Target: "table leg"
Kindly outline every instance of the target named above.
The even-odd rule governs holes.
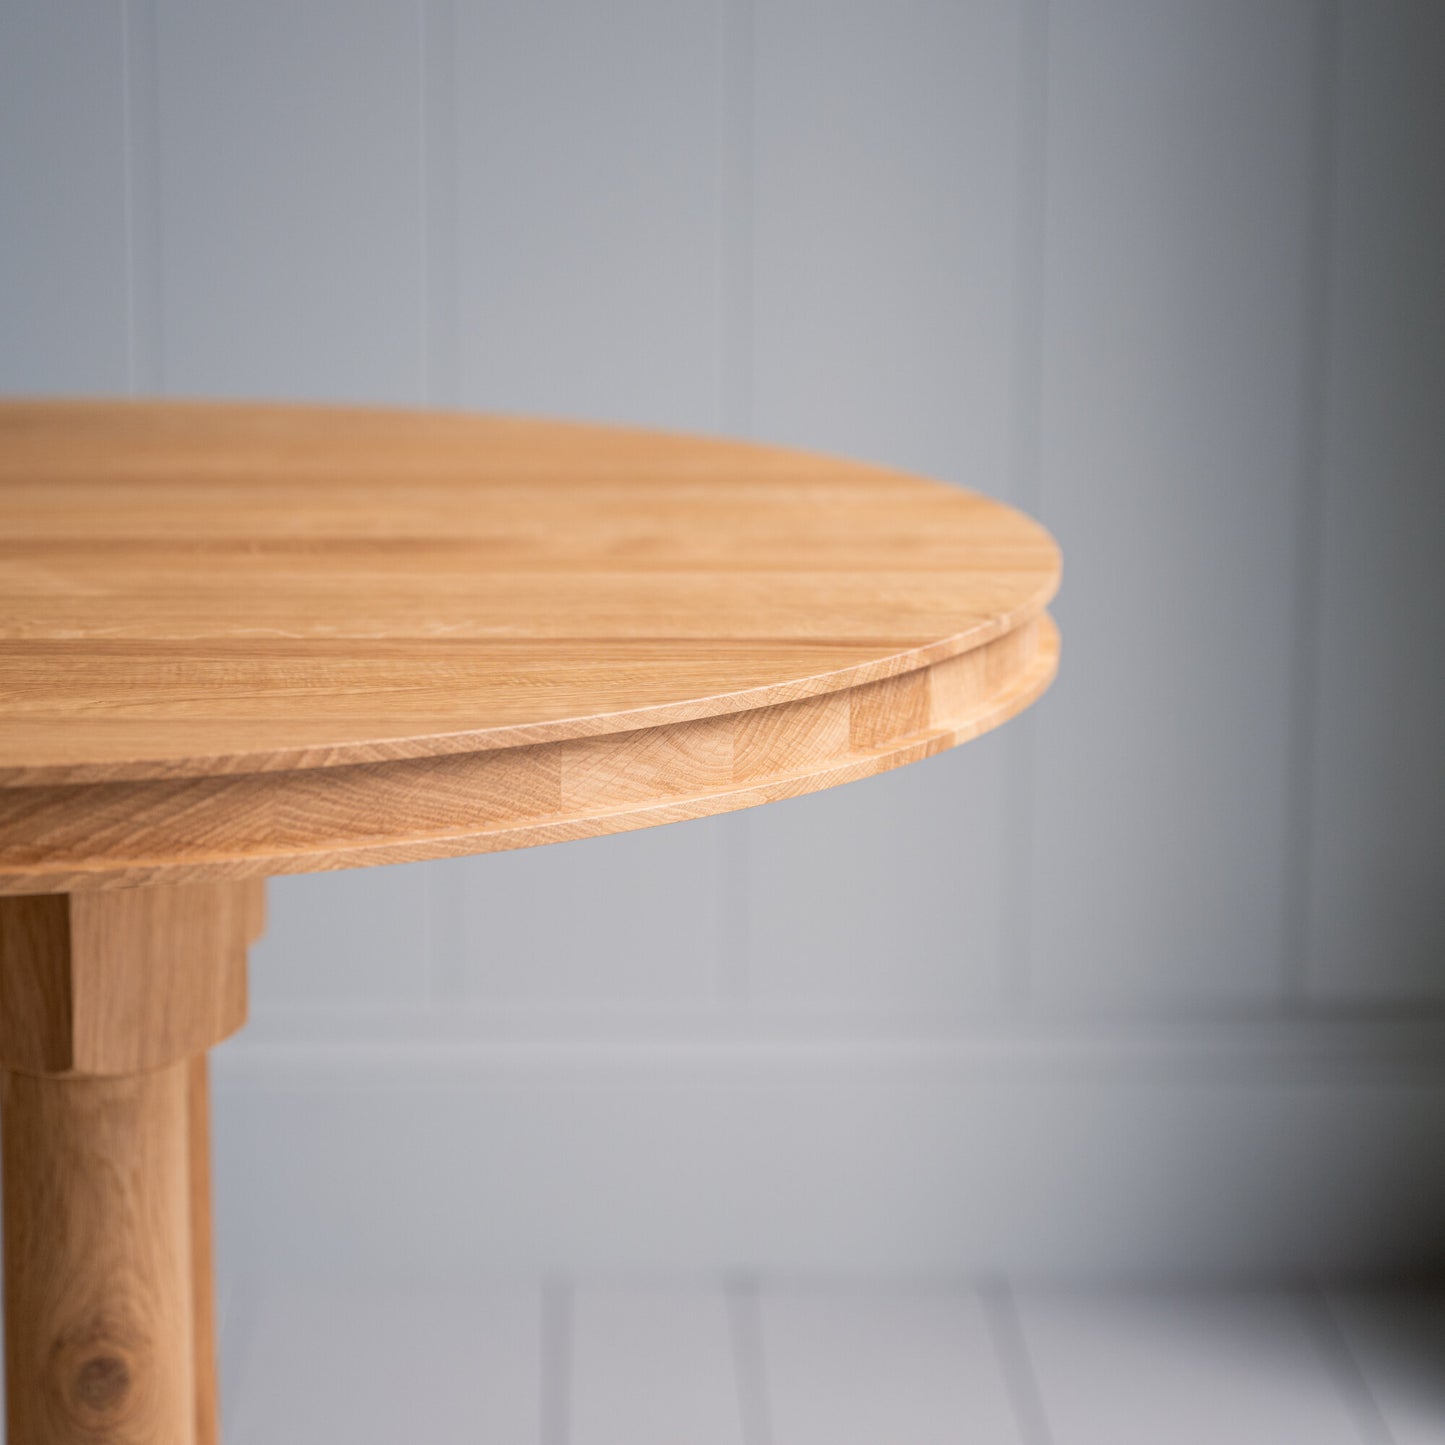
[[[0,1084],[0,1135],[3,1139],[5,1316],[8,1440],[17,1445],[69,1445],[100,1440],[122,1445],[190,1445],[196,1439],[198,1346],[192,1245],[189,1080],[191,1065],[180,1063],[144,1074],[98,1079],[54,1078],[6,1071]]]
[[[258,888],[248,884],[136,889],[67,897],[0,898],[0,1148],[3,1152],[5,1353],[8,1445],[218,1445],[206,1049],[244,1021],[246,948],[262,924]]]

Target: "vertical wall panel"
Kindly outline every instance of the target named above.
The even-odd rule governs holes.
[[[197,6],[181,0],[161,0],[158,11],[161,244],[163,255],[163,377],[168,392],[404,402],[418,400],[422,381],[422,237],[420,187],[419,27],[417,6],[400,0],[321,0],[301,6],[273,0],[230,6]]]
[[[719,424],[721,338],[719,169],[721,137],[722,25],[714,0],[629,0],[616,4],[457,1],[452,71],[456,94],[457,390],[463,406],[716,430]],[[445,898],[438,932],[441,978],[470,998],[597,1002],[711,997],[719,961],[719,891],[729,822],[719,819],[581,844],[450,863],[438,874]]]
[[[769,807],[750,818],[748,886],[751,996],[762,1005],[807,1006],[885,1020],[890,1014],[942,1007],[969,1008],[993,993],[1002,973],[1005,932],[1005,770],[1009,756],[1001,737],[988,736],[951,753],[873,779]]]
[[[1066,640],[1063,674],[1038,724],[1035,830],[1035,980],[1042,991],[1123,996],[1269,995],[1279,989],[1284,920],[1297,518],[1311,161],[1315,7],[1302,1],[1058,0],[1051,13],[1041,504],[1069,559],[1058,613]]]
[[[756,186],[755,206],[756,428],[761,436],[911,467],[996,493],[1007,484],[1019,14],[1011,0],[961,5],[949,0],[759,0],[755,22]]]
[[[128,383],[128,287],[125,162],[124,19],[120,2],[57,6],[52,0],[20,0],[0,8],[0,390],[27,392],[124,392]]]
[[[717,427],[720,319],[718,209],[720,26],[715,0],[625,0],[601,6],[578,0],[539,5],[529,0],[457,0],[456,28],[459,383],[463,402],[477,407],[709,429]]]
[[[420,1005],[428,995],[430,966],[430,864],[407,865],[276,878],[268,881],[267,928],[252,954],[251,999],[255,1019],[296,1003],[325,1002],[333,1006]]]
[[[761,437],[876,459],[999,493],[1008,491],[1021,14],[1013,3],[762,0],[755,20],[755,432]],[[769,1003],[805,999],[907,1006],[973,997],[997,979],[1005,936],[1005,754],[986,743],[869,784],[761,811],[750,819],[751,979],[756,997]]]
[[[1313,859],[1310,970],[1321,993],[1445,994],[1445,908],[1442,869],[1445,856],[1445,534],[1445,164],[1445,8],[1431,0],[1403,0],[1376,6],[1345,5],[1342,9],[1325,471],[1314,793],[1310,815]]]
[[[693,1002],[712,998],[722,967],[722,836],[715,820],[699,820],[602,838],[431,864],[440,903],[436,922],[439,988],[481,1002],[523,1002],[582,1008]]]
[[[300,7],[268,0],[228,8],[157,0],[155,67],[161,273],[159,379],[169,393],[398,402],[418,401],[423,380],[423,222],[421,208],[420,36],[417,6],[400,0],[332,0]],[[270,925],[256,956],[254,1002],[258,1017],[298,1002],[420,1005],[427,995],[430,963],[425,878],[415,869],[273,882]]]

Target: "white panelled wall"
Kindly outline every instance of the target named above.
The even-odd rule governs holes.
[[[1445,501],[1445,8],[1435,0],[255,0],[0,0],[0,390],[424,402],[739,433],[890,462],[995,493],[1037,512],[1065,546],[1063,675],[1035,713],[999,734],[891,776],[741,815],[515,854],[278,881],[253,970],[253,1025],[215,1056],[222,1273],[390,1271],[409,1277],[557,1270],[1000,1271],[1023,1277],[1413,1273],[1445,1265]]]

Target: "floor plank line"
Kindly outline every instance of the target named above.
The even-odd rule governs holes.
[[[1445,1440],[1445,1291],[1322,1288],[1042,1288],[995,1276],[973,1287],[960,1280],[793,1278],[738,1272],[704,1278],[447,1281],[305,1279],[287,1274],[227,1275],[219,1281],[223,1435],[229,1445],[391,1444],[400,1437],[489,1445],[871,1445],[897,1440],[913,1445],[1231,1445],[1438,1445]]]
[[[1054,1445],[1054,1439],[1040,1392],[1033,1362],[1020,1320],[1012,1287],[1007,1280],[997,1280],[981,1285],[979,1293],[989,1326],[1000,1370],[1004,1379],[1020,1437],[1024,1445]]]
[[[1367,1386],[1393,1445],[1438,1445],[1445,1437],[1445,1292],[1437,1282],[1432,1287],[1422,1280],[1418,1288],[1386,1290],[1362,1288],[1330,1292],[1327,1298],[1330,1311]]]
[[[1300,1308],[1326,1366],[1359,1430],[1362,1445],[1397,1445],[1368,1382],[1324,1291],[1316,1286],[1301,1292],[1299,1299]]]
[[[1001,1374],[982,1303],[975,1291],[953,1281],[936,1283],[770,1283],[759,1299],[774,1445],[877,1445],[881,1441],[904,1441],[911,1445],[956,1445],[966,1439],[995,1445],[1022,1445],[1007,1389]]]
[[[573,1296],[569,1392],[567,1406],[570,1445],[744,1445],[734,1345],[726,1291],[721,1280],[716,1278],[672,1280],[640,1285],[610,1281],[578,1281]]]
[[[748,1275],[731,1278],[725,1285],[743,1438],[743,1445],[774,1445],[761,1323],[758,1282],[755,1277]]]
[[[475,1289],[465,1284],[389,1280],[379,1284],[268,1277],[255,1282],[256,1308],[238,1344],[245,1352],[237,1391],[222,1390],[227,1445],[313,1445],[333,1440],[353,1445],[394,1445],[397,1440],[534,1445],[539,1439],[539,1295],[534,1286]]]
[[[568,1445],[571,1437],[570,1418],[574,1316],[574,1289],[570,1281],[552,1280],[543,1286],[540,1326],[540,1445]]]
[[[1356,1419],[1343,1400],[1300,1311],[1298,1291],[1195,1289],[1172,1291],[1122,1288],[1084,1291],[1032,1288],[1017,1292],[1018,1314],[1057,1445],[1256,1445],[1307,1440],[1312,1445],[1362,1445]]]

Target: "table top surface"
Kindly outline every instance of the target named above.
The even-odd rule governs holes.
[[[549,764],[527,819],[572,822],[603,739],[657,747],[716,754],[713,771],[682,765],[683,792],[723,794],[757,778],[738,766],[740,716],[790,735],[766,759],[796,773],[961,720],[924,714],[893,685],[908,733],[871,725],[893,678],[928,679],[936,665],[974,653],[990,675],[973,690],[1023,707],[1051,677],[1055,637],[1043,612],[1059,581],[1058,548],[1035,521],[972,492],[862,464],[740,443],[585,425],[448,413],[201,403],[0,403],[0,891],[132,882],[362,862],[463,850],[509,809],[490,802],[472,815],[373,821],[357,849],[338,838],[228,844],[229,810],[212,801],[208,851],[83,859],[40,826],[79,799],[186,803],[270,781],[270,791],[325,774],[364,811],[373,778],[427,790],[422,762],[471,759],[473,791],[487,754]],[[808,742],[823,725],[820,699],[837,695],[851,708],[847,748]],[[680,796],[675,787],[618,801],[616,786],[584,802],[618,816]],[[696,724],[731,717],[706,743]]]

